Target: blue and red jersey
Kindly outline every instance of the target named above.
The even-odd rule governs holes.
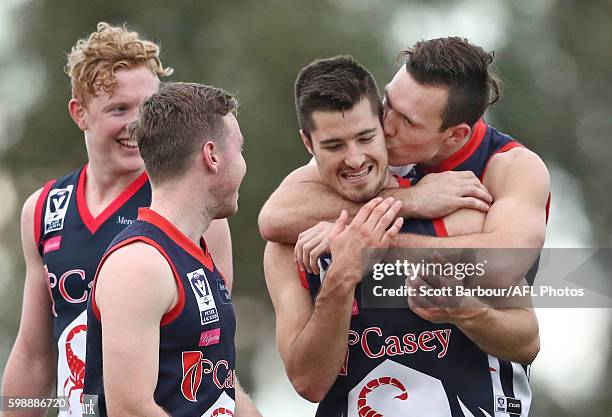
[[[528,383],[529,367],[496,358],[484,352],[454,325],[432,323],[421,318],[408,308],[384,309],[363,307],[360,283],[356,289],[348,339],[348,347],[344,364],[337,379],[317,409],[318,417],[378,417],[390,415],[445,417],[528,416],[531,400],[531,391]],[[463,148],[433,169],[416,166],[407,177],[400,181],[400,186],[406,187],[416,183],[427,173],[449,170],[472,170],[482,181],[490,158],[496,154],[523,145],[487,126],[482,120],[476,124],[474,133]],[[410,219],[403,224],[402,232],[438,236],[448,236],[442,219],[430,220]],[[331,262],[329,255],[319,259],[322,273],[301,275],[302,285],[309,290],[314,303]]]
[[[100,262],[101,267],[110,254],[132,242],[141,242],[152,246],[163,256],[171,267],[178,291],[178,303],[163,316],[160,325],[159,370],[154,396],[156,403],[174,417],[189,416],[233,416],[235,404],[235,346],[234,341],[236,322],[232,302],[223,276],[214,264],[203,240],[197,245],[188,238],[166,219],[152,210],[143,208],[139,212],[138,220],[127,228],[116,237]],[[90,395],[98,395],[98,404],[101,416],[106,416],[102,351],[101,317],[95,299],[95,282],[87,311],[88,323],[86,374],[84,393]],[[128,317],[125,325],[129,325]]]
[[[136,220],[138,208],[150,205],[151,191],[146,172],[139,176],[102,212],[95,217],[90,213],[85,200],[85,187],[87,179],[87,165],[61,178],[48,182],[44,187],[36,203],[34,219],[34,236],[47,276],[47,285],[52,302],[53,336],[58,349],[57,376],[57,395],[70,397],[70,410],[59,412],[63,416],[81,416],[80,397],[82,391],[85,366],[86,334],[86,308],[92,281],[99,262],[104,252],[115,236]]]

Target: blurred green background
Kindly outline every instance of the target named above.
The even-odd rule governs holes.
[[[274,345],[274,317],[265,286],[262,269],[263,242],[259,236],[255,220],[264,201],[286,174],[309,158],[299,140],[291,90],[298,69],[315,58],[349,53],[373,72],[381,89],[399,67],[395,57],[401,49],[422,38],[459,35],[496,52],[495,67],[506,83],[504,99],[487,115],[487,121],[520,140],[543,157],[552,174],[553,200],[547,247],[609,247],[612,243],[612,154],[609,135],[612,130],[612,2],[608,0],[417,1],[381,0],[275,0],[214,2],[201,0],[161,1],[3,0],[0,6],[0,246],[0,375],[18,329],[24,272],[19,233],[20,206],[28,195],[47,181],[82,165],[86,158],[82,135],[68,115],[69,83],[62,70],[67,52],[77,39],[92,31],[99,20],[128,26],[162,45],[164,64],[176,69],[172,79],[212,84],[238,94],[241,104],[238,117],[243,131],[248,172],[240,192],[240,212],[230,221],[234,243],[235,301],[238,314],[238,370],[240,378],[266,416],[311,416],[313,406],[298,398],[286,381]],[[610,340],[612,326],[609,310],[539,310],[543,348],[532,370],[533,416],[609,416],[612,405]]]

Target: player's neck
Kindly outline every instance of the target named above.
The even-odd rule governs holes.
[[[193,190],[198,188],[187,187],[183,184],[177,184],[173,183],[159,186],[153,186],[151,209],[165,218],[170,222],[194,243],[199,244],[200,239],[212,221],[212,217],[208,213],[205,206],[206,199]]]
[[[98,168],[90,163],[86,167],[85,201],[90,212],[94,217],[104,210],[110,204],[131,184],[144,172],[144,168],[127,173],[118,173]]]
[[[440,149],[438,153],[434,158],[427,162],[422,164],[423,165],[431,167],[435,167],[456,153],[460,151],[463,147],[467,145],[471,138],[471,134],[465,137],[461,140],[452,145],[443,145]]]

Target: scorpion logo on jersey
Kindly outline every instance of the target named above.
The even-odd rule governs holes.
[[[371,408],[367,403],[367,395],[380,386],[385,385],[391,385],[399,389],[402,393],[394,397],[395,398],[404,401],[408,398],[408,394],[404,385],[400,381],[395,378],[386,376],[371,380],[364,386],[360,392],[357,404],[359,411],[359,417],[382,417],[384,416]]]
[[[226,415],[232,417],[234,416],[233,412],[231,410],[221,407],[214,410],[211,415],[213,417],[222,416]]]
[[[84,384],[85,362],[75,354],[72,348],[72,341],[77,334],[87,331],[87,325],[81,324],[71,329],[67,336],[65,344],[66,354],[66,358],[71,375],[66,380],[64,384],[64,394],[69,383],[73,383],[67,395],[69,398],[73,390],[83,390]],[[81,393],[80,400],[82,403],[83,393]]]

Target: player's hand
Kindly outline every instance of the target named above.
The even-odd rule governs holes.
[[[345,275],[355,279],[355,284],[362,280],[362,272],[361,250],[365,248],[372,248],[387,249],[397,235],[403,223],[403,217],[396,218],[401,208],[401,202],[391,198],[384,199],[377,197],[366,204],[361,208],[350,224],[348,224],[348,214],[343,210],[341,216],[335,223],[330,234],[329,239],[334,268],[340,268],[344,271]]]
[[[408,297],[408,304],[412,311],[424,319],[436,323],[450,323],[458,326],[469,320],[474,320],[486,313],[486,308],[490,307],[487,303],[478,298],[469,296],[457,296],[457,287],[468,286],[466,278],[458,279],[453,276],[442,276],[430,273],[429,268],[426,273],[422,273],[406,279],[406,286],[413,289],[416,295]],[[435,251],[428,261],[441,265],[460,261],[456,253],[451,253],[444,256]]]
[[[472,171],[445,171],[447,172],[427,174],[418,184],[411,188],[413,193],[413,216],[421,218],[438,218],[443,217],[461,208],[475,209],[487,213],[492,202],[492,196]]]
[[[300,234],[294,248],[294,259],[302,271],[318,274],[320,273],[318,262],[319,257],[326,253],[330,253],[329,241],[329,237],[335,223],[323,221]]]

